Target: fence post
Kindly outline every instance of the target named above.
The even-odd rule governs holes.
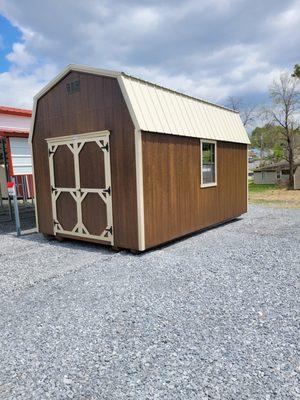
[[[19,212],[18,205],[17,195],[16,191],[15,182],[13,181],[14,182],[9,182],[7,183],[8,193],[9,197],[12,197],[13,201],[14,211],[15,222],[16,230],[17,237],[21,235],[21,229]]]

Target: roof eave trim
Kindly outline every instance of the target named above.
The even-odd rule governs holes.
[[[240,144],[247,145],[251,144],[250,140],[245,139],[244,141],[231,139],[219,138],[218,137],[214,138],[210,137],[212,136],[206,137],[204,134],[200,136],[188,135],[180,135],[176,133],[159,131],[158,132],[150,131],[151,130],[141,128],[140,130],[143,132],[158,134],[170,135],[177,136],[186,137],[194,139],[200,139],[209,141],[209,140],[218,142],[222,142],[235,143]]]
[[[38,100],[40,98],[45,94],[62,79],[70,72],[73,71],[93,74],[97,75],[101,75],[109,77],[114,77],[116,78],[122,74],[121,72],[101,69],[73,64],[70,64],[56,76],[34,96],[34,100]]]
[[[124,75],[122,72],[117,78],[120,88],[121,91],[126,104],[133,123],[134,125],[135,130],[140,131],[141,131],[141,128],[139,124],[138,119],[134,110],[134,108],[130,99],[130,97],[126,89],[126,87],[124,83],[124,78],[123,80]]]

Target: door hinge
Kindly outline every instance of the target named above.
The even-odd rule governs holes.
[[[106,234],[103,236],[108,237],[109,233],[111,236],[113,232],[113,229],[111,225],[110,227],[105,229],[106,233]]]
[[[101,146],[101,149],[105,149],[108,153],[109,151],[109,146],[108,142],[105,146]]]
[[[103,189],[102,192],[102,193],[106,195],[106,194],[111,195],[111,188],[110,185],[107,189]]]

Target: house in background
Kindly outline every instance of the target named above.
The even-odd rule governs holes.
[[[254,184],[277,184],[282,183],[284,184],[288,182],[289,178],[289,163],[285,160],[279,161],[281,162],[271,164],[256,168],[254,171]],[[300,189],[300,157],[295,159],[294,180],[294,189]]]
[[[33,197],[33,189],[32,166],[30,147],[28,143],[28,139],[31,120],[31,110],[12,108],[10,107],[0,106],[0,194],[2,198],[7,198],[7,192],[6,185],[7,181],[14,180],[16,184],[17,193],[18,197],[25,199]]]

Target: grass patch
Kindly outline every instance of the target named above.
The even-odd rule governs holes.
[[[250,182],[248,183],[249,193],[261,193],[270,190],[274,189],[273,190],[278,188],[278,186],[274,184],[255,184],[254,182]]]
[[[300,208],[300,190],[289,190],[284,187],[280,187],[279,185],[271,184],[254,184],[253,182],[249,182],[249,201],[252,203],[262,204],[271,206],[275,207],[288,208]]]

